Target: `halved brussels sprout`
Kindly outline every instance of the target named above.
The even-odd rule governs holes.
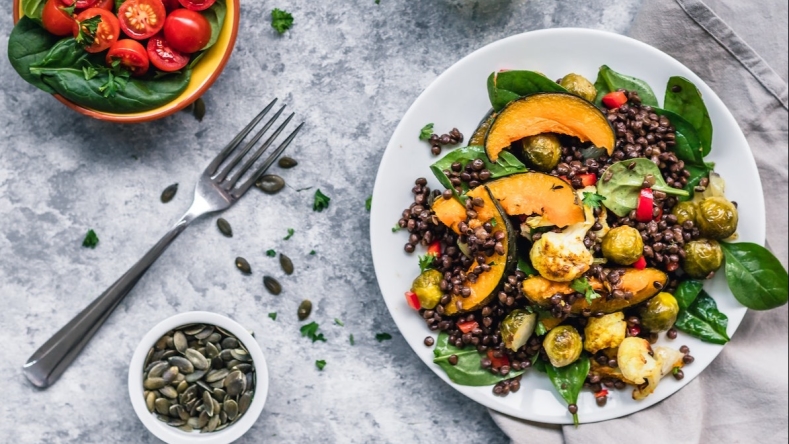
[[[516,309],[509,313],[505,319],[500,323],[500,330],[502,339],[506,347],[515,352],[526,343],[533,333],[536,325],[537,315],[520,309]]]
[[[546,133],[524,138],[520,142],[524,159],[535,169],[544,172],[548,172],[554,169],[559,163],[561,156],[561,145],[557,135]]]
[[[666,292],[661,292],[646,303],[640,310],[641,320],[641,325],[653,332],[660,332],[669,330],[674,324],[677,319],[679,308],[677,301],[674,296]]]
[[[443,295],[440,284],[443,279],[442,273],[434,269],[428,269],[421,273],[414,281],[412,285],[412,291],[416,294],[422,308],[433,309],[440,301]]]
[[[621,265],[630,265],[636,262],[643,254],[644,245],[640,232],[634,228],[625,225],[611,229],[603,239],[602,246],[602,252],[605,257]]]
[[[698,279],[704,279],[712,272],[716,271],[721,267],[723,260],[723,252],[718,242],[714,240],[700,239],[686,244],[684,248],[686,254],[683,263],[683,269],[691,278]]]
[[[583,348],[583,341],[579,333],[574,327],[566,325],[560,325],[549,331],[543,342],[543,346],[552,365],[557,368],[566,366],[571,364],[579,358]]]
[[[597,91],[594,85],[587,79],[583,76],[573,73],[569,73],[560,80],[560,85],[566,89],[571,93],[584,99],[593,103],[597,95]]]
[[[724,197],[711,197],[703,199],[698,205],[696,219],[697,225],[702,235],[711,239],[726,239],[735,233],[738,225],[738,215],[737,208],[729,201]]]
[[[696,218],[697,212],[696,203],[692,201],[679,202],[673,209],[671,213],[677,217],[678,224],[683,225],[685,222],[690,221],[696,224]]]

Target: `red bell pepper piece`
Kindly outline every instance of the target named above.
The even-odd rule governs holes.
[[[595,398],[602,398],[607,397],[608,393],[609,393],[607,389],[603,388],[598,392],[594,393]]]
[[[405,294],[406,301],[411,308],[415,310],[420,310],[421,308],[421,304],[417,296],[414,292],[410,291],[406,291]]]
[[[647,263],[645,258],[646,257],[642,256],[633,264],[633,267],[639,270],[643,270],[647,267]]]
[[[618,108],[627,103],[628,99],[624,92],[619,91],[615,91],[607,94],[602,98],[603,105],[610,109],[614,109]]]
[[[597,182],[597,176],[593,173],[588,173],[586,174],[582,174],[577,176],[581,181],[582,185],[585,187],[590,186],[594,186]]]
[[[635,325],[631,327],[630,326],[628,330],[630,334],[630,336],[634,337],[639,335],[641,332],[641,327],[637,325]]]
[[[479,327],[479,326],[478,322],[474,321],[468,321],[466,322],[459,322],[456,324],[459,329],[464,333],[468,333],[475,329]]]
[[[654,198],[652,188],[645,188],[641,190],[636,211],[636,220],[640,222],[650,222],[653,218]]]
[[[432,255],[438,258],[441,256],[441,246],[440,241],[434,241],[429,245],[427,250],[427,254]]]
[[[496,358],[493,353],[493,350],[487,350],[487,355],[491,362],[491,367],[497,369],[505,365],[509,366],[511,364],[508,358],[505,354],[500,358]]]

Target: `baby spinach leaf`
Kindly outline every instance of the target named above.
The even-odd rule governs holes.
[[[52,93],[55,91],[41,80],[40,76],[30,73],[30,67],[41,62],[47,55],[52,47],[58,42],[59,38],[51,34],[28,17],[22,17],[12,30],[8,40],[8,57],[12,66],[25,81],[48,93]]]
[[[484,386],[493,385],[501,381],[520,375],[524,371],[512,371],[506,376],[494,375],[489,370],[482,368],[480,362],[483,355],[478,352],[475,347],[458,348],[449,343],[449,335],[445,332],[441,332],[438,336],[434,352],[434,358],[433,362],[439,365],[446,373],[450,380],[460,385],[471,386]],[[453,365],[449,363],[449,357],[453,355],[457,356],[458,360],[457,364]]]
[[[703,157],[704,156],[701,142],[697,133],[693,126],[681,116],[673,112],[663,109],[655,107],[653,110],[656,114],[664,116],[668,118],[675,129],[675,140],[676,144],[671,150],[682,160],[687,164],[698,166],[704,165]]]
[[[775,256],[765,248],[757,244],[751,243],[732,243],[720,242],[725,256],[725,271],[729,287],[737,300],[748,308],[756,310],[767,310],[786,305],[789,293],[789,278],[786,270]]]
[[[214,45],[218,39],[223,26],[226,14],[226,7],[225,0],[216,0],[216,2],[209,8],[200,12],[209,22],[211,29],[211,37],[209,41],[201,50],[206,50]]]
[[[691,124],[697,133],[702,147],[703,156],[707,156],[710,152],[712,146],[713,128],[709,113],[699,90],[690,80],[677,76],[669,77],[664,100],[664,106],[665,110],[670,111],[682,116],[685,120]]]
[[[703,282],[698,280],[685,280],[680,283],[675,292],[674,296],[677,301],[680,308],[683,309],[687,309],[696,299],[703,289]]]
[[[557,368],[550,364],[546,364],[546,370],[550,380],[558,392],[568,404],[576,404],[585,380],[589,373],[590,367],[590,360],[584,353],[580,358],[571,364],[560,368]],[[573,415],[573,421],[576,426],[580,423],[577,413]]]
[[[649,85],[643,80],[616,72],[604,64],[600,67],[595,85],[598,93],[595,102],[600,107],[602,103],[602,97],[611,92],[620,89],[624,89],[630,91],[636,91],[641,99],[642,104],[657,107],[658,103],[656,96]]]
[[[723,345],[730,340],[727,333],[728,317],[719,311],[715,302],[706,292],[702,291],[692,304],[686,309],[681,309],[675,324],[676,328],[682,331],[700,339],[705,342]]]
[[[448,189],[453,189],[451,182],[443,171],[447,170],[451,170],[451,166],[455,161],[465,165],[465,164],[476,159],[481,159],[485,164],[485,168],[491,172],[491,179],[499,178],[514,174],[528,171],[525,165],[509,152],[504,151],[499,155],[499,159],[495,163],[491,163],[487,156],[484,147],[480,146],[469,146],[456,149],[446,155],[430,166],[431,170],[442,185]],[[464,183],[464,190],[466,186]]]
[[[488,92],[491,103],[495,111],[500,111],[510,102],[524,96],[541,92],[567,92],[567,90],[552,80],[539,73],[533,71],[519,70],[512,71],[494,72],[488,77],[487,84]]]
[[[46,0],[22,0],[22,9],[24,16],[29,18],[39,24],[43,23],[42,22],[42,15],[43,9],[46,3]]]
[[[690,174],[686,185],[683,189],[688,192],[688,196],[680,196],[678,200],[683,201],[691,200],[695,193],[695,187],[698,186],[702,179],[708,177],[716,165],[712,162],[705,162],[702,167],[689,164],[686,164],[685,168]]]
[[[639,197],[643,181],[647,175],[652,175],[656,183],[652,186],[653,190],[661,191],[671,195],[682,196],[687,196],[689,192],[666,185],[658,167],[650,159],[636,158],[615,163],[609,167],[604,176],[597,184],[597,192],[606,199],[602,203],[618,216],[623,217],[637,207]],[[610,174],[610,179],[604,180]]]

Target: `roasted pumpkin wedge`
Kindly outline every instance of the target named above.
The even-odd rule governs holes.
[[[497,160],[501,151],[510,147],[512,143],[529,136],[545,133],[557,133],[575,137],[584,142],[590,142],[597,147],[606,149],[610,156],[613,152],[615,145],[615,134],[604,114],[593,104],[577,96],[565,93],[537,93],[510,102],[498,115],[488,131],[485,142],[486,153],[493,163]]]
[[[505,214],[513,216],[518,215],[541,216],[541,226],[553,225],[563,227],[584,221],[585,217],[583,208],[571,186],[559,178],[542,173],[530,172],[505,177],[486,184],[493,196],[497,199]],[[466,218],[465,207],[456,199],[437,198],[432,208],[441,222],[458,233],[457,224]],[[467,193],[470,198],[483,197],[486,192],[481,186]],[[480,208],[480,219],[493,218],[493,208]]]
[[[483,186],[476,189],[484,191],[480,195],[484,202],[483,207],[479,208],[478,215],[471,225],[481,225],[494,219],[494,232],[504,230],[506,235],[502,242],[504,249],[504,254],[495,254],[488,258],[489,271],[480,274],[474,283],[469,282],[465,283],[472,292],[468,297],[454,296],[444,312],[449,315],[477,310],[489,303],[503,285],[508,275],[514,271],[517,265],[517,249],[516,244],[517,236],[516,231],[504,213],[500,205],[487,188]],[[469,273],[478,265],[476,261],[469,267]],[[462,307],[456,306],[459,301]],[[482,216],[489,213],[490,217]]]
[[[603,297],[593,300],[591,306],[582,298],[573,303],[571,313],[578,314],[585,309],[590,309],[594,312],[612,313],[643,302],[654,296],[660,291],[655,284],[662,288],[667,284],[667,275],[658,269],[648,268],[641,270],[629,267],[621,277],[621,290],[634,293],[630,300],[618,299],[607,300],[606,296],[611,289],[595,278],[589,279],[590,283],[596,292],[600,293]],[[542,306],[550,306],[549,299],[555,294],[569,294],[575,292],[571,287],[569,282],[554,282],[539,276],[533,276],[524,280],[522,284],[523,293],[531,301]]]

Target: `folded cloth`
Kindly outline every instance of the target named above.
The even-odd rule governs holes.
[[[768,245],[786,267],[787,261],[787,153],[789,145],[787,104],[786,55],[787,6],[785,0],[765,0],[758,2],[742,2],[738,0],[709,0],[746,39],[742,38],[701,0],[645,0],[630,30],[630,36],[659,48],[690,68],[708,83],[732,112],[746,136],[758,166],[766,199]],[[787,352],[789,312],[786,306],[767,312],[748,312],[733,338],[714,362],[697,378],[677,393],[652,407],[631,416],[581,427],[544,425],[520,420],[492,411],[492,418],[515,443],[585,443],[635,441],[642,443],[774,443],[789,441],[789,357]],[[766,62],[746,42],[748,38],[771,57]],[[774,63],[780,74],[767,63]]]

